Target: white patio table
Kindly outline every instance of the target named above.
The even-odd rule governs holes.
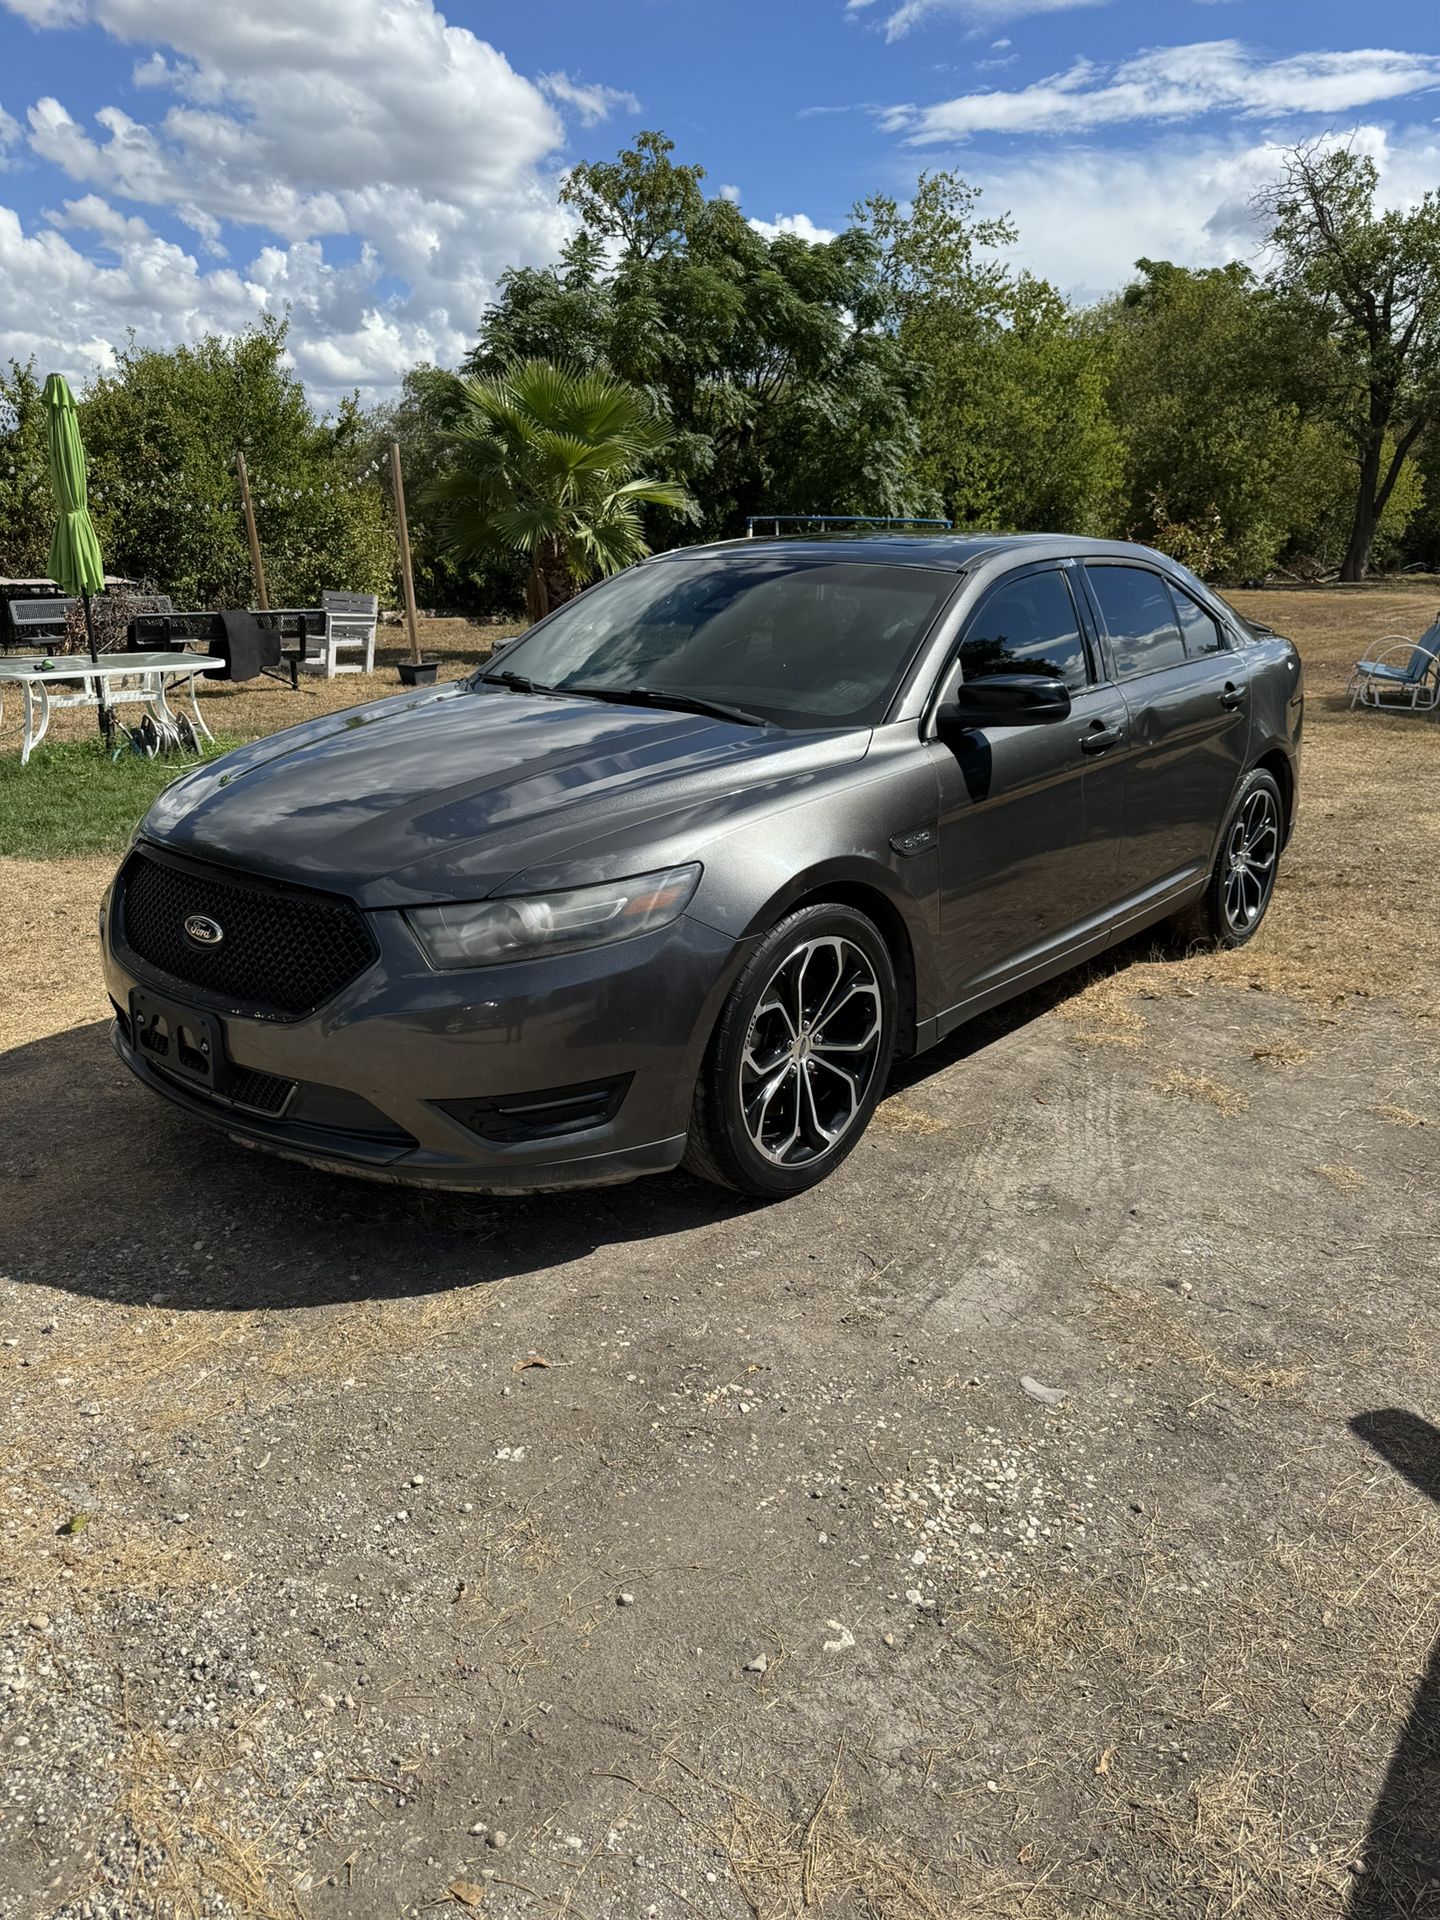
[[[24,731],[21,758],[23,766],[46,733],[53,709],[100,706],[99,687],[104,682],[107,703],[113,708],[126,704],[143,704],[162,728],[174,729],[177,717],[169,703],[168,688],[183,683],[196,732],[208,740],[214,740],[197,704],[196,681],[201,674],[225,669],[226,660],[207,655],[169,651],[103,653],[96,662],[85,655],[0,658],[0,718],[3,722],[3,699],[7,685],[21,687],[24,700]],[[79,681],[80,692],[58,692],[51,689]]]

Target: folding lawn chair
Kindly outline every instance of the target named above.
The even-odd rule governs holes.
[[[1417,643],[1397,635],[1386,636],[1372,658],[1357,663],[1348,688],[1352,708],[1358,705],[1414,711],[1431,711],[1440,705],[1440,617],[1436,618]]]

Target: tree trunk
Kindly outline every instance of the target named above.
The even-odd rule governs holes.
[[[1382,449],[1382,441],[1377,436],[1362,449],[1357,496],[1350,535],[1340,570],[1340,581],[1351,583],[1363,581],[1367,572],[1378,524],[1376,498]]]
[[[562,550],[558,542],[544,542],[534,552],[526,585],[526,609],[529,620],[533,624],[574,596],[576,589],[564,562]]]

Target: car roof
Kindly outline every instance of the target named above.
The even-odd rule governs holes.
[[[979,561],[1010,552],[1032,558],[1101,556],[1164,559],[1152,550],[1130,542],[1096,539],[1057,533],[966,533],[937,534],[847,534],[746,538],[676,548],[654,556],[646,565],[691,558],[750,558],[777,553],[792,557],[878,565],[919,567],[958,572],[967,571]]]

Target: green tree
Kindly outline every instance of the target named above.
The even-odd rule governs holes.
[[[245,452],[272,605],[311,604],[326,587],[386,593],[392,588],[396,557],[390,508],[367,459],[363,416],[355,400],[343,400],[332,419],[316,420],[298,378],[284,364],[285,325],[269,320],[229,341],[212,336],[166,352],[130,344],[118,354],[114,371],[98,376],[81,400],[81,414],[92,479],[92,504],[108,568],[161,586],[185,606],[248,605],[254,590],[233,462],[237,448]]]
[[[694,506],[681,483],[643,471],[664,461],[667,436],[647,395],[599,368],[583,369],[534,359],[515,363],[494,376],[454,379],[444,410],[447,419],[446,468],[431,484],[427,496],[441,511],[442,541],[455,558],[466,562],[497,551],[523,554],[527,560],[526,607],[532,622],[570,598],[580,585],[634,563],[648,552],[640,511],[649,505],[687,516]]]
[[[1018,236],[1009,215],[982,216],[980,191],[952,172],[922,174],[908,207],[887,196],[873,196],[856,211],[880,251],[878,277],[881,312],[899,350],[918,375],[919,470],[957,524],[1096,532],[1105,529],[1119,482],[1120,448],[1106,405],[1104,344],[1047,282],[1012,270],[1002,253]]]
[[[1312,542],[1329,517],[1320,495],[1333,484],[1333,436],[1305,419],[1306,370],[1319,346],[1304,316],[1241,265],[1196,271],[1142,258],[1137,280],[1092,318],[1108,343],[1108,403],[1125,448],[1120,530],[1171,552],[1203,572],[1237,579],[1260,575],[1296,546],[1314,554]]]
[[[1316,397],[1344,436],[1357,465],[1356,490],[1340,575],[1347,582],[1364,579],[1378,530],[1408,460],[1440,419],[1440,194],[1430,191],[1408,210],[1376,210],[1377,173],[1373,160],[1350,149],[1315,145],[1292,150],[1281,177],[1259,200],[1269,223],[1273,253],[1272,286],[1313,315],[1331,350],[1321,362]]]
[[[754,230],[730,200],[704,196],[702,168],[675,165],[671,141],[648,132],[614,161],[577,166],[563,190],[584,224],[556,267],[505,275],[499,301],[484,317],[468,372],[491,375],[517,358],[538,357],[610,370],[648,392],[670,435],[672,470],[693,493],[706,535],[739,532],[746,515],[760,512],[908,514],[931,510],[934,496],[916,476],[915,379],[901,349],[881,324],[877,243],[857,228],[817,246],[785,233],[769,239]],[[676,529],[658,516],[659,535]]]
[[[55,506],[50,487],[46,427],[41,399],[43,384],[33,361],[23,364],[11,359],[8,372],[0,371],[0,576],[44,577],[55,518]]]

